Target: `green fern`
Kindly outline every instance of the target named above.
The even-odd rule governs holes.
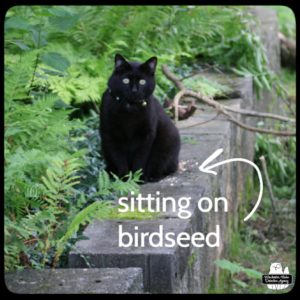
[[[48,252],[50,248],[57,248],[59,231],[65,231],[66,224],[61,222],[66,216],[72,203],[72,198],[76,198],[76,193],[73,187],[79,182],[76,173],[82,165],[78,163],[78,159],[74,159],[64,160],[55,159],[50,167],[46,170],[46,176],[42,176],[42,180],[43,184],[41,189],[42,193],[37,196],[40,201],[39,207],[35,208],[35,212],[31,212],[27,210],[26,216],[18,219],[16,224],[6,215],[5,222],[5,236],[7,245],[12,245],[15,247],[7,249],[7,265],[13,261],[17,263],[16,259],[16,253],[12,251],[18,249],[19,252],[22,251],[26,254],[29,250],[34,252],[27,256],[31,256],[39,251],[43,254],[40,262],[43,266],[47,262],[51,262]],[[35,250],[26,247],[23,243],[33,239],[35,246]]]
[[[52,168],[48,168],[46,172],[47,176],[42,176],[42,180],[46,191],[44,199],[52,206],[63,204],[61,202],[67,203],[69,202],[66,198],[74,195],[75,191],[73,186],[79,183],[80,176],[75,175],[81,165],[77,163],[78,159],[74,158],[75,159],[63,160],[54,160]]]
[[[6,56],[6,62],[8,66],[5,70],[5,110],[8,111],[10,107],[10,102],[13,100],[28,99],[30,83],[33,75],[34,65],[37,53],[36,51],[32,51],[20,56]]]
[[[98,180],[98,190],[97,194],[102,195],[109,195],[113,193],[114,192],[116,193],[116,197],[120,197],[126,195],[131,192],[135,193],[134,194],[138,193],[139,189],[140,177],[142,173],[142,171],[141,170],[134,172],[134,173],[130,171],[128,175],[124,176],[124,178],[120,179],[119,177],[112,173],[114,180],[111,181],[108,174],[105,170],[103,170],[99,173]]]
[[[76,100],[76,102],[93,101],[99,101],[100,97],[100,93],[99,86],[101,83],[104,84],[104,80],[98,77],[93,78],[88,76],[87,74],[82,74],[74,68],[74,71],[69,73],[66,77],[53,76],[49,77],[47,81],[50,89],[60,97],[60,99],[69,104],[72,100]]]

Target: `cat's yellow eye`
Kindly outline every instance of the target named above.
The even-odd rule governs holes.
[[[140,85],[145,85],[146,83],[147,82],[143,79],[139,80],[139,82]]]
[[[129,84],[130,80],[127,78],[125,78],[122,80],[124,84]]]

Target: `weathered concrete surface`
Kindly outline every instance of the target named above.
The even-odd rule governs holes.
[[[58,269],[52,270],[48,269],[42,270],[25,270],[5,275],[5,282],[7,287],[11,292],[19,294],[109,294],[143,293],[143,287],[142,270],[139,268],[126,268],[122,269],[114,268],[106,268],[104,269]]]

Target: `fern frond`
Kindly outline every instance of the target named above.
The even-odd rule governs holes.
[[[54,260],[54,264],[55,266],[64,249],[68,240],[79,230],[79,225],[84,225],[90,222],[93,218],[102,219],[108,218],[111,212],[113,206],[110,202],[106,201],[96,201],[85,208],[78,213],[72,220],[66,232],[62,238],[58,242]]]
[[[14,61],[10,61],[9,67],[6,69],[4,78],[5,80],[5,102],[8,107],[9,105],[9,101],[23,99],[27,99],[29,91],[30,83],[33,75],[35,62],[37,54],[37,51],[31,51],[14,58]]]
[[[42,180],[44,184],[46,190],[45,195],[47,200],[51,205],[57,205],[61,202],[68,203],[68,200],[65,198],[69,196],[67,195],[72,195],[74,192],[73,186],[79,183],[78,179],[79,177],[78,175],[74,175],[79,171],[80,164],[77,163],[78,159],[76,158],[72,158],[68,160],[55,159],[52,163],[52,166],[46,170],[46,176],[42,176]]]
[[[104,170],[100,172],[98,178],[98,192],[101,194],[105,195],[110,193],[110,185],[111,185],[108,173]]]

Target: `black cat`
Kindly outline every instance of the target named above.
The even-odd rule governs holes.
[[[120,54],[115,55],[115,68],[108,82],[108,88],[104,93],[102,97],[100,117],[100,131],[102,142],[102,148],[108,171],[122,177],[132,171],[142,169],[143,173],[142,179],[146,182],[149,181],[157,181],[170,174],[176,171],[178,166],[178,158],[180,147],[180,140],[178,131],[158,101],[152,94],[155,88],[155,71],[157,62],[157,58],[153,57],[143,63],[133,62],[126,61]]]

